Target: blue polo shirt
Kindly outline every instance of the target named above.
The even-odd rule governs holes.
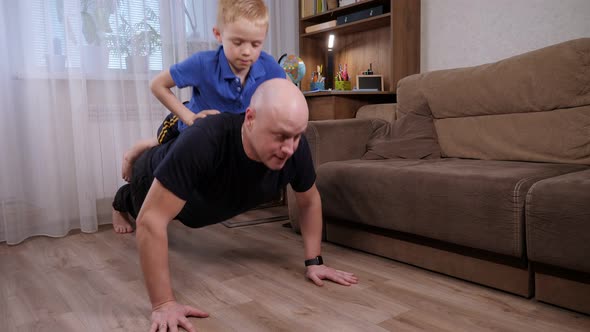
[[[170,73],[177,87],[182,88],[189,86],[193,86],[193,95],[187,106],[194,114],[207,109],[214,109],[224,112],[239,114],[245,112],[257,87],[265,81],[274,78],[286,78],[285,72],[271,55],[263,51],[258,59],[251,67],[243,87],[240,83],[240,79],[233,73],[223,51],[223,45],[216,50],[197,52],[185,60],[170,67]],[[188,126],[179,121],[180,132]]]

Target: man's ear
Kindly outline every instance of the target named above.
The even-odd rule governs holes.
[[[221,30],[216,26],[214,26],[212,30],[213,30],[214,37],[215,37],[217,41],[221,44],[222,42]]]
[[[255,121],[256,113],[255,109],[250,106],[246,109],[245,118],[245,122],[247,129],[251,130]]]

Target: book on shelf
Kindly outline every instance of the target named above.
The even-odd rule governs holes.
[[[383,7],[384,6],[380,5],[375,7],[359,11],[345,15],[339,16],[337,18],[337,24],[339,25],[349,23],[376,16],[383,14]]]
[[[314,15],[316,10],[315,6],[316,2],[316,0],[301,0],[301,17],[303,18],[305,17]]]
[[[353,4],[360,1],[356,0],[339,0],[338,5],[340,7],[341,7]]]
[[[301,0],[301,17],[303,18],[314,15],[322,13],[326,11],[336,9],[338,6],[338,0]]]
[[[327,0],[327,10],[332,10],[337,8],[338,6],[338,0]]]
[[[314,13],[318,14],[323,12],[327,10],[327,4],[326,0],[315,0],[316,2],[316,12]]]
[[[313,25],[309,26],[305,28],[305,33],[309,33],[314,32],[325,29],[329,28],[334,27],[337,25],[337,21],[336,20],[333,20],[329,21]]]

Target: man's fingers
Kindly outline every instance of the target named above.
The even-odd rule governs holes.
[[[157,332],[158,327],[158,323],[156,322],[152,322],[152,324],[150,328],[149,332]]]
[[[311,274],[310,277],[313,282],[318,286],[323,286],[323,282],[321,280],[317,275],[313,274]]]
[[[179,323],[178,325],[182,327],[188,332],[196,332],[196,331],[193,326],[190,322],[186,317],[181,317],[183,318],[179,319]]]
[[[192,307],[187,305],[186,307],[185,305],[186,315],[187,316],[191,316],[195,317],[204,318],[209,316],[209,314],[196,308]]]
[[[167,332],[168,328],[168,324],[164,322],[165,323],[159,323],[159,327],[158,332]]]
[[[169,331],[172,332],[177,332],[179,331],[178,328],[177,324],[174,324],[169,326]]]
[[[346,275],[350,276],[354,276],[354,273],[344,271],[340,270],[336,270],[337,273]]]
[[[358,278],[355,276],[349,276],[347,280],[352,283],[356,283],[354,284],[358,283]]]
[[[337,275],[346,281],[350,283],[358,283],[358,278],[352,273],[337,270]]]
[[[330,279],[335,282],[342,285],[349,286],[350,286],[350,283],[348,282],[343,278],[337,275],[333,275],[329,277],[331,278]]]

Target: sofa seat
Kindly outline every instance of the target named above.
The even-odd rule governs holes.
[[[536,181],[588,168],[581,165],[499,161],[473,160],[446,158],[427,160],[410,160],[400,159],[335,161],[322,164],[317,170],[317,185],[322,198],[325,217],[351,221],[390,230],[407,233],[468,247],[519,258],[524,256],[524,208],[527,191]]]
[[[537,299],[584,312],[590,313],[590,256],[590,211],[587,207],[590,203],[590,170],[585,170],[539,181],[532,186],[527,197],[526,206],[527,251],[529,260],[533,263],[535,274],[535,290]]]

